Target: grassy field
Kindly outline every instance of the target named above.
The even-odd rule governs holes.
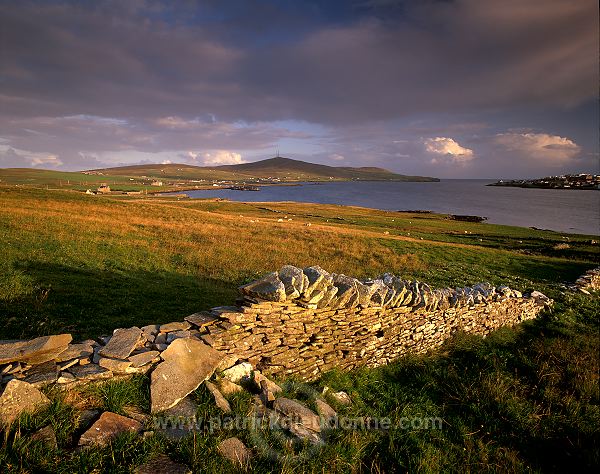
[[[328,374],[312,386],[319,391],[324,385],[349,392],[356,403],[340,412],[353,416],[390,417],[395,421],[404,416],[442,417],[443,429],[334,432],[324,447],[306,456],[287,456],[273,460],[259,453],[249,470],[263,472],[400,472],[479,471],[498,472],[591,471],[599,462],[598,299],[564,293],[561,286],[599,263],[600,251],[590,237],[487,224],[461,223],[430,214],[411,214],[346,207],[290,203],[240,203],[156,197],[87,196],[80,193],[0,186],[0,340],[71,331],[76,340],[108,334],[115,328],[180,320],[189,313],[235,302],[237,286],[284,264],[303,266],[318,264],[330,271],[366,278],[389,270],[406,278],[419,278],[435,286],[472,284],[481,281],[507,284],[521,290],[538,289],[557,301],[553,314],[514,329],[503,329],[487,339],[459,336],[433,354],[401,360],[383,369]],[[81,434],[76,419],[81,407],[102,407],[125,413],[133,408],[147,411],[148,385],[145,377],[77,394],[48,393],[55,401],[47,412],[21,420],[21,426],[6,434],[0,451],[0,465],[7,471],[126,472],[158,452],[165,452],[200,471],[234,472],[234,467],[223,463],[214,449],[219,440],[232,434],[222,432],[171,443],[157,435],[146,440],[123,437],[108,448],[74,452],[69,449]],[[28,434],[49,422],[57,429],[60,450],[51,453],[29,440]],[[208,395],[202,387],[195,394],[204,415],[215,412]],[[250,401],[242,397],[233,404],[241,415],[246,413]],[[251,446],[253,433],[239,432],[240,437]],[[298,386],[288,380],[287,389],[293,392]]]

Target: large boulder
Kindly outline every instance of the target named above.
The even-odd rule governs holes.
[[[239,288],[240,292],[244,295],[270,301],[283,302],[287,300],[285,286],[281,280],[280,280],[277,272],[272,272],[260,279],[243,286]]]
[[[50,400],[45,395],[32,385],[26,382],[16,379],[9,381],[0,397],[0,427],[9,425],[24,412],[31,413],[50,404]]]
[[[33,365],[43,363],[54,359],[67,349],[69,344],[73,340],[70,334],[55,335],[40,337],[27,341],[0,341],[0,364],[5,364],[16,361],[23,362]]]
[[[157,366],[151,375],[151,413],[162,411],[174,406],[211,376],[225,355],[196,339],[192,338],[174,340],[161,355],[164,361]]]

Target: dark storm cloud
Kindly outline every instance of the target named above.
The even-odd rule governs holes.
[[[0,0],[0,151],[4,162],[47,163],[71,167],[99,163],[102,153],[180,153],[225,150],[266,150],[283,138],[312,140],[325,150],[312,156],[327,163],[378,164],[415,173],[431,171],[433,159],[437,166],[458,164],[452,153],[433,157],[423,143],[432,139],[452,150],[472,149],[471,170],[481,168],[486,160],[510,160],[518,146],[537,152],[535,138],[504,137],[504,149],[496,140],[497,131],[480,116],[496,111],[545,109],[558,118],[562,111],[597,97],[598,20],[595,0],[496,0],[417,1],[373,0],[318,2],[234,1],[230,2],[76,1],[21,2]],[[327,135],[318,140],[299,128],[295,131],[271,123],[280,120],[295,120],[327,127]],[[564,136],[559,130],[550,132],[531,123],[535,133],[552,137],[543,151],[551,152]],[[416,116],[439,117],[420,124]],[[581,151],[584,156],[595,156],[596,148]],[[456,117],[469,116],[469,120],[457,122]]]
[[[2,110],[11,114],[51,116],[85,114],[113,117],[214,114],[226,120],[269,120],[294,118],[329,123],[391,118],[417,111],[451,110],[487,106],[508,106],[515,102],[544,102],[569,105],[594,96],[596,88],[597,32],[596,4],[592,1],[520,0],[502,1],[463,0],[450,3],[419,3],[410,7],[410,14],[391,23],[362,16],[342,26],[323,24],[318,29],[279,44],[270,29],[265,32],[266,45],[225,42],[229,35],[215,26],[164,21],[159,5],[123,2],[109,4],[9,3],[2,4]],[[229,28],[254,21],[250,13],[229,23]]]

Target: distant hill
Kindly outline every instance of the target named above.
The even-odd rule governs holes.
[[[107,175],[136,176],[148,176],[175,179],[210,179],[239,180],[257,178],[276,178],[288,181],[317,180],[345,180],[386,181],[440,181],[436,178],[419,176],[410,176],[394,173],[383,168],[371,167],[334,167],[281,157],[268,159],[250,163],[209,167],[203,167],[181,164],[153,164],[129,166],[92,170]]]

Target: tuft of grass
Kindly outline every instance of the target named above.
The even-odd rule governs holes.
[[[111,380],[101,383],[94,384],[84,389],[84,393],[90,397],[89,403],[93,406],[108,411],[123,415],[127,415],[128,411],[134,410],[145,412],[149,411],[150,401],[150,388],[148,376],[136,375],[128,379]]]

